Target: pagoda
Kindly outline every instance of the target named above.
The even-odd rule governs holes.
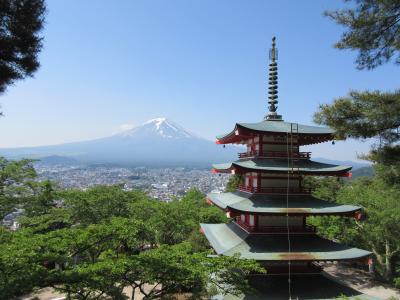
[[[320,275],[322,269],[319,262],[350,261],[367,262],[371,252],[346,246],[318,236],[315,228],[307,223],[307,216],[336,216],[361,218],[361,207],[352,205],[343,205],[319,199],[313,196],[310,189],[304,186],[304,179],[306,175],[320,176],[350,177],[351,166],[343,166],[311,161],[310,152],[301,152],[300,147],[334,140],[334,131],[328,128],[304,125],[283,121],[282,116],[277,113],[278,94],[277,79],[277,53],[274,36],[270,52],[268,112],[263,121],[255,123],[237,123],[231,132],[217,137],[216,144],[238,144],[245,145],[246,151],[238,154],[238,160],[228,163],[213,165],[213,173],[239,174],[242,181],[235,192],[221,193],[211,193],[207,195],[207,202],[224,210],[230,221],[225,224],[201,224],[201,229],[217,254],[231,256],[239,252],[241,259],[253,259],[265,266],[268,275],[254,275],[250,280],[261,294],[260,298],[246,296],[245,299],[271,299],[263,294],[277,294],[279,299],[318,299],[333,298],[343,294],[351,297],[360,295]],[[225,296],[223,299],[238,299]],[[307,290],[307,284],[313,286]]]

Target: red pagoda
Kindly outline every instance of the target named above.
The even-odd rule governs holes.
[[[359,218],[361,214],[361,207],[350,205],[342,205],[312,197],[310,189],[304,187],[304,176],[325,176],[350,177],[351,166],[342,166],[317,162],[310,159],[310,152],[301,152],[299,147],[334,140],[334,133],[333,129],[298,124],[283,121],[282,116],[277,113],[277,51],[274,37],[270,52],[269,79],[269,112],[263,121],[256,123],[237,123],[231,132],[217,137],[216,144],[240,144],[246,146],[246,151],[239,154],[239,159],[233,162],[213,165],[213,172],[236,174],[242,177],[242,182],[234,193],[211,193],[207,195],[207,201],[225,211],[230,222],[223,224],[201,224],[202,231],[217,254],[230,256],[239,253],[242,259],[255,259],[267,268],[267,275],[251,276],[250,281],[257,291],[257,295],[245,295],[241,298],[226,296],[219,299],[319,299],[334,298],[342,294],[351,297],[371,299],[367,296],[332,281],[321,275],[320,262],[347,261],[359,261],[366,262],[371,253],[367,251],[340,244],[318,236],[315,228],[307,224],[307,216],[338,216]]]

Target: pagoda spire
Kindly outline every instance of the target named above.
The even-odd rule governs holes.
[[[269,65],[269,73],[268,102],[269,106],[268,107],[269,111],[265,118],[266,120],[273,121],[282,121],[282,116],[277,114],[277,110],[278,106],[276,104],[279,102],[277,101],[278,95],[278,76],[277,67],[278,51],[275,45],[276,36],[272,37],[272,47],[269,52],[269,58],[271,62]]]

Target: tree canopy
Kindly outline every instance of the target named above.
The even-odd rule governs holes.
[[[330,239],[336,239],[343,243],[370,250],[376,257],[375,263],[378,276],[386,280],[391,281],[398,273],[395,268],[399,266],[400,260],[400,239],[397,233],[400,231],[400,213],[398,201],[400,194],[400,189],[396,186],[388,184],[379,177],[369,178],[364,177],[347,184],[342,181],[334,181],[327,179],[314,179],[320,183],[311,183],[316,188],[315,195],[324,197],[327,191],[331,191],[335,190],[335,193],[328,193],[334,196],[330,199],[342,204],[353,204],[362,207],[365,218],[360,221],[355,219],[335,217],[317,217],[311,218],[310,222],[318,227],[318,233]]]
[[[32,165],[32,161],[25,159],[17,161],[8,160],[4,158],[0,157],[0,220],[4,219],[4,216],[12,212],[23,201],[28,197],[33,195],[34,189],[33,190],[34,185],[33,180],[36,176],[36,172]]]
[[[381,145],[397,142],[400,138],[400,134],[399,130],[400,124],[400,90],[393,93],[386,93],[377,91],[373,92],[363,92],[351,91],[348,96],[336,99],[331,105],[326,104],[320,105],[319,110],[315,115],[314,119],[317,123],[327,125],[335,128],[335,132],[339,139],[348,137],[364,139],[369,138],[378,138]]]
[[[325,14],[339,24],[345,26],[347,30],[343,34],[340,40],[334,45],[340,49],[347,49],[358,50],[359,52],[356,62],[359,69],[372,69],[388,61],[393,58],[396,64],[400,64],[400,0],[353,0],[354,4],[351,8],[325,12]]]
[[[35,188],[36,195],[20,201],[16,205],[24,210],[24,215],[20,218],[21,228],[13,233],[0,227],[0,299],[11,299],[40,287],[51,287],[67,295],[67,299],[127,299],[127,287],[131,287],[132,294],[139,289],[146,299],[173,298],[175,294],[190,293],[194,298],[202,296],[208,297],[212,292],[239,294],[249,288],[244,277],[251,272],[265,272],[255,261],[243,260],[236,257],[209,257],[211,251],[199,229],[199,222],[221,222],[226,219],[222,211],[206,204],[205,195],[194,189],[190,190],[180,199],[167,203],[152,199],[140,191],[125,191],[119,186],[99,186],[84,191],[76,190],[56,191],[48,181]],[[54,206],[55,199],[62,202],[61,207]]]
[[[42,47],[42,38],[39,34],[43,27],[46,8],[44,0],[2,0],[0,3],[0,93],[4,92],[7,86],[14,83],[17,80],[23,79],[33,74],[39,67],[38,54]]]
[[[339,139],[348,138],[348,137],[362,140],[371,139],[375,141],[370,152],[360,157],[371,161],[377,163],[375,168],[376,174],[388,182],[400,184],[400,147],[398,143],[400,139],[400,91],[383,93],[378,91],[372,92],[359,92],[353,91],[346,97],[338,98],[331,104],[326,104],[320,105],[319,110],[315,113],[314,118],[316,123],[327,125],[335,129],[336,134]]]

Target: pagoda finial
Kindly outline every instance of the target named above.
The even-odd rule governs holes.
[[[277,82],[278,76],[277,67],[278,51],[275,46],[275,42],[276,38],[275,35],[272,39],[272,47],[269,53],[269,58],[271,62],[269,65],[269,85],[268,90],[269,97],[268,95],[269,112],[265,118],[266,120],[275,121],[282,121],[282,116],[277,114],[277,108],[279,108],[275,105],[279,102],[277,101],[278,95],[278,80]]]

